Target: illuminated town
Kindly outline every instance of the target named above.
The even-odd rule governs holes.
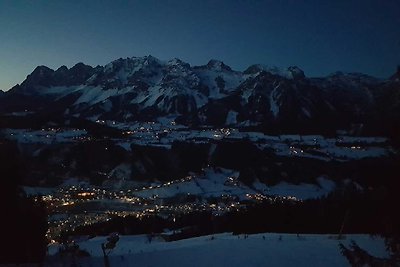
[[[189,192],[184,198],[180,197],[162,198],[157,195],[149,197],[138,197],[136,193],[143,193],[155,189],[165,188],[188,182],[190,182],[193,178],[189,176],[183,179],[167,182],[162,184],[129,190],[108,190],[91,186],[79,187],[81,186],[71,186],[67,188],[59,188],[54,193],[42,196],[41,199],[45,202],[49,214],[48,216],[49,228],[46,236],[50,242],[55,242],[60,236],[61,232],[71,231],[80,226],[86,226],[109,220],[114,217],[121,217],[132,216],[139,218],[143,216],[154,215],[165,217],[194,212],[210,211],[217,216],[227,212],[242,209],[246,209],[248,202],[277,201],[300,201],[296,197],[274,196],[269,196],[258,193],[251,194],[249,193],[245,194],[243,198],[227,194],[222,194],[211,201],[204,199],[197,195],[192,198]],[[227,179],[227,183],[233,180],[231,177]]]

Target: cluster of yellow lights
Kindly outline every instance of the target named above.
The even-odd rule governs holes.
[[[69,201],[71,202],[66,202],[62,204],[62,206],[66,206],[73,205],[76,203],[73,201]]]
[[[77,196],[85,197],[89,196],[93,196],[96,194],[92,192],[82,192],[77,194],[79,195]]]

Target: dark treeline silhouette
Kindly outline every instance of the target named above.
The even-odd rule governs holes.
[[[24,178],[24,184],[34,186],[40,182],[42,186],[56,186],[62,183],[69,176],[78,177],[88,180],[91,184],[100,185],[106,180],[110,181],[108,174],[122,163],[129,166],[130,173],[124,178],[134,181],[169,181],[183,178],[191,172],[201,173],[205,167],[223,168],[235,170],[240,173],[239,180],[250,186],[256,179],[271,186],[283,181],[296,184],[305,183],[316,183],[316,177],[325,176],[338,183],[349,178],[364,187],[386,184],[388,179],[392,179],[393,174],[399,173],[398,162],[400,162],[400,156],[390,152],[387,156],[365,158],[352,160],[342,159],[325,161],[307,157],[288,157],[276,155],[271,148],[262,149],[249,140],[232,140],[228,139],[198,144],[187,141],[183,142],[175,141],[170,148],[132,144],[129,151],[123,148],[112,140],[102,139],[93,139],[89,141],[47,145],[42,148],[38,154],[32,155],[29,145],[22,153],[28,165],[28,171]],[[307,153],[318,156],[330,157],[311,147],[297,145]],[[395,145],[394,140],[389,140],[386,145]],[[287,141],[288,146],[292,142]],[[55,157],[60,161],[54,161]]]
[[[240,211],[230,212],[223,215],[214,215],[210,212],[195,212],[162,218],[158,216],[150,216],[141,218],[131,217],[116,217],[110,221],[87,227],[78,228],[73,234],[84,235],[105,235],[112,232],[118,232],[122,234],[140,234],[159,233],[166,229],[179,229],[187,227],[192,227],[189,237],[222,232],[231,232],[235,234],[269,232],[306,233],[327,233],[331,234],[360,233],[374,234],[386,236],[398,236],[400,221],[396,213],[395,195],[391,195],[390,190],[382,188],[371,189],[363,192],[349,186],[338,190],[324,198],[309,200],[301,202],[277,200],[254,204]]]
[[[0,174],[2,186],[0,186],[1,206],[2,235],[1,237],[2,247],[0,255],[0,263],[37,263],[43,261],[46,253],[46,235],[47,226],[45,206],[41,201],[26,197],[24,193],[19,186],[24,170],[24,165],[18,153],[16,144],[11,142],[0,139]]]

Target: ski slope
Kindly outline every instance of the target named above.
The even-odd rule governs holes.
[[[217,266],[272,266],[350,266],[346,258],[341,255],[338,245],[342,243],[347,246],[352,239],[362,248],[366,250],[373,256],[384,258],[388,258],[383,239],[366,235],[347,235],[344,240],[337,240],[328,235],[316,235],[310,234],[304,235],[269,233],[250,235],[246,238],[243,234],[239,236],[228,233],[224,233],[211,236],[205,236],[171,242],[166,242],[159,238],[154,238],[150,243],[145,235],[131,236],[121,236],[116,247],[109,256],[110,266],[204,266],[210,267]],[[80,243],[79,247],[90,253],[91,257],[77,259],[78,266],[104,266],[101,248],[101,243],[105,242],[106,237],[96,237]],[[55,251],[54,245],[49,252]],[[50,264],[46,266],[56,266]]]

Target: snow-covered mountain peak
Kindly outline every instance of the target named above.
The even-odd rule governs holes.
[[[207,64],[206,66],[208,69],[220,72],[223,71],[232,71],[232,69],[221,61],[215,59],[211,59]]]
[[[305,78],[305,76],[304,71],[299,68],[300,67],[294,66],[289,66],[291,67],[287,67],[289,68],[287,69],[290,74],[292,80],[293,79],[301,79]]]
[[[155,121],[158,117],[174,114],[186,122],[220,126],[230,124],[234,121],[239,125],[250,125],[254,123],[278,123],[290,129],[306,122],[311,123],[316,117],[327,121],[337,120],[337,124],[345,119],[336,114],[339,110],[346,114],[354,114],[354,120],[361,121],[381,102],[386,107],[397,107],[396,97],[381,98],[386,97],[382,90],[389,91],[388,96],[397,94],[399,71],[392,80],[384,81],[359,73],[335,73],[327,77],[315,78],[307,78],[302,70],[295,66],[283,68],[260,65],[252,65],[243,72],[233,70],[221,61],[211,59],[207,65],[193,67],[189,64],[177,58],[166,61],[162,61],[150,55],[142,57],[120,58],[104,66],[93,67],[80,63],[69,69],[63,65],[55,71],[45,66],[38,66],[21,85],[15,87],[1,97],[0,110],[5,112],[34,111],[39,110],[54,113],[54,109],[64,116],[76,116],[87,118],[112,119],[118,121],[146,119]]]
[[[37,67],[36,67],[33,72],[29,75],[28,74],[27,80],[39,78],[43,78],[48,76],[52,74],[54,71],[54,70],[46,66],[42,65]]]
[[[25,81],[21,84],[21,88],[25,89],[26,90],[23,90],[27,92],[29,87],[44,87],[51,86],[53,83],[52,74],[53,76],[54,70],[52,69],[42,65],[35,68],[33,72],[29,75],[27,77]]]
[[[164,65],[165,63],[159,59],[153,56],[149,55],[144,57],[145,61],[144,60],[144,65]]]
[[[380,82],[380,80],[374,77],[361,73],[351,72],[353,73],[340,72],[342,71],[337,71],[327,76],[325,80],[330,83],[341,87],[358,87],[362,85],[372,85],[376,84]]]
[[[175,58],[168,60],[166,63],[167,66],[178,66],[186,68],[190,68],[190,64],[185,62],[178,58]]]
[[[149,56],[139,57],[121,58],[113,61],[109,63],[104,66],[104,71],[107,73],[118,71],[121,69],[130,70],[135,69],[139,69],[143,68],[147,66],[158,66],[162,64],[162,62],[158,59],[150,55]]]
[[[56,72],[63,73],[67,72],[69,70],[67,66],[63,65],[59,67],[56,71]]]
[[[296,66],[292,66],[285,69],[285,68],[275,66],[271,66],[259,64],[254,64],[256,65],[252,65],[246,69],[243,73],[249,75],[257,75],[261,72],[263,71],[268,72],[274,75],[277,75],[283,77],[287,79],[300,79],[305,78],[304,72],[299,68]]]

